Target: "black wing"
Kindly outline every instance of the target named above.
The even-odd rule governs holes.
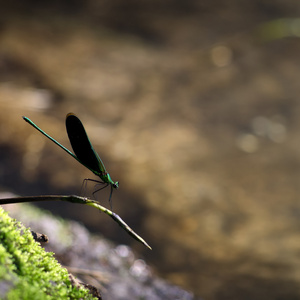
[[[73,113],[69,113],[66,117],[66,126],[67,132],[71,145],[76,156],[81,163],[88,168],[97,175],[102,174],[107,172],[100,158],[92,146],[87,135],[83,125],[77,116]]]

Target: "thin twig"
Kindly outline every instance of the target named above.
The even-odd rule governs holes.
[[[41,196],[32,196],[22,197],[8,198],[0,199],[0,205],[6,204],[19,203],[29,202],[46,201],[65,201],[73,203],[84,204],[94,207],[105,213],[111,217],[115,221],[130,235],[135,239],[143,244],[151,250],[153,249],[147,244],[145,240],[138,235],[122,220],[120,216],[108,209],[102,206],[96,201],[87,198],[74,195],[45,195]]]

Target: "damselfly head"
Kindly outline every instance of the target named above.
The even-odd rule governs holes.
[[[119,187],[119,183],[118,181],[114,182],[113,187],[113,188],[118,189]]]

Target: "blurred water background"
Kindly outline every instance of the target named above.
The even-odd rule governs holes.
[[[207,299],[299,299],[300,295],[300,117],[300,18],[300,3],[293,1],[156,1],[76,1],[34,1],[1,1],[0,22],[0,190],[26,195],[53,194],[79,194],[83,178],[94,178],[90,172],[23,121],[22,115],[27,116],[53,137],[70,149],[64,123],[67,112],[75,112],[82,121],[95,148],[103,160],[113,180],[120,181],[120,189],[113,194],[113,209],[152,246],[153,251],[149,251],[132,239],[103,214],[90,208],[66,203],[46,203],[41,206],[66,218],[79,220],[92,231],[103,235],[118,243],[128,244],[151,265],[156,274]],[[97,194],[98,200],[108,207],[108,190]]]

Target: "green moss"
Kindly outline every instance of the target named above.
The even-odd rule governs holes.
[[[41,300],[46,299],[95,299],[85,289],[73,287],[70,283],[67,270],[58,263],[53,256],[53,253],[46,252],[38,243],[33,240],[30,230],[26,228],[20,223],[9,217],[7,213],[0,207],[0,299],[6,299],[10,300],[19,299],[28,299],[32,300],[37,299]]]

